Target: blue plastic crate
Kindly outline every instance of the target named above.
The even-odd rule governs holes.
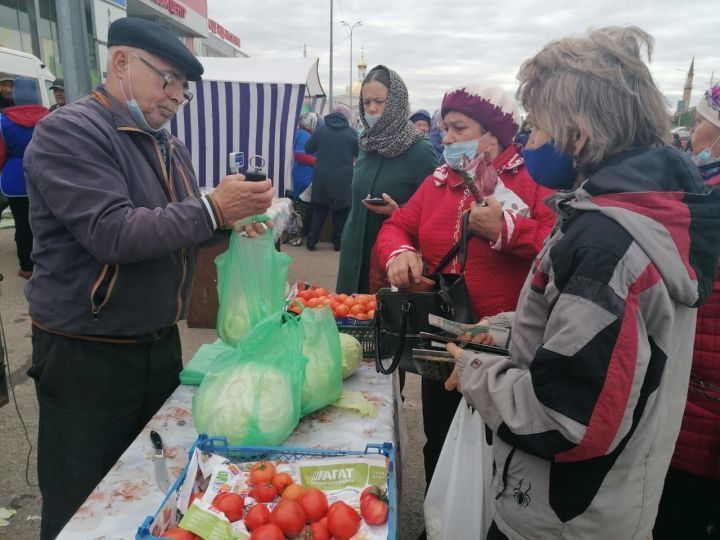
[[[336,319],[336,323],[339,331],[350,335],[356,338],[361,344],[363,353],[363,357],[374,357],[375,353],[375,342],[374,335],[375,329],[373,320],[367,321],[360,320],[349,317]]]
[[[209,453],[221,455],[237,462],[249,462],[267,460],[300,461],[298,460],[373,454],[384,455],[388,460],[388,482],[387,493],[389,505],[388,522],[388,540],[395,540],[397,531],[397,492],[395,482],[395,471],[394,448],[392,444],[388,442],[381,444],[367,444],[364,451],[331,450],[319,449],[308,449],[284,447],[263,447],[235,446],[229,445],[225,437],[210,437],[201,433],[188,452],[190,459],[196,449]],[[157,512],[153,515],[147,517],[136,533],[135,540],[156,540],[161,538],[151,534],[150,527],[155,518],[173,494],[179,490],[185,479],[189,465],[189,459],[188,464],[173,484],[163,500]]]

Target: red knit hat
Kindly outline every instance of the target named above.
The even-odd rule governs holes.
[[[455,111],[462,113],[479,122],[484,128],[492,133],[504,148],[511,143],[519,128],[517,105],[513,97],[497,86],[480,84],[474,84],[451,89],[446,92],[443,99],[441,110],[443,119],[448,112]]]

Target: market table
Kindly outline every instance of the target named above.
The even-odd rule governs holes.
[[[149,435],[151,429],[161,434],[166,447],[167,468],[171,481],[178,477],[188,461],[188,451],[198,436],[192,422],[191,403],[196,387],[180,385],[92,493],[59,535],[59,540],[121,539],[126,540],[134,538],[138,528],[148,515],[154,514],[166,495],[155,482],[154,452]],[[345,389],[361,392],[378,412],[377,418],[361,417],[357,412],[331,407],[326,407],[302,419],[296,429],[283,445],[287,447],[345,450],[364,450],[367,443],[393,442],[395,449],[396,486],[400,486],[400,426],[397,377],[389,377],[375,372],[374,364],[363,361],[356,373],[345,381]]]

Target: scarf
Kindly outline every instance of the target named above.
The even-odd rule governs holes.
[[[703,180],[703,181],[707,182],[711,179],[717,176],[720,176],[720,158],[710,163],[705,164],[698,167],[698,169]]]
[[[367,124],[361,94],[359,106],[360,116],[365,127],[359,141],[360,148],[366,152],[375,152],[386,158],[395,158],[402,154],[413,145],[426,137],[423,133],[419,132],[409,120],[409,103],[408,92],[405,84],[397,73],[383,66],[379,66],[387,70],[390,80],[390,87],[388,91],[388,97],[382,115],[376,124],[370,129]]]

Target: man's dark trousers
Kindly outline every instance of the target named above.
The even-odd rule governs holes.
[[[41,540],[49,540],[55,538],[81,505],[178,385],[182,367],[181,346],[177,327],[173,326],[160,333],[160,339],[133,343],[116,343],[93,341],[50,333],[33,326],[33,343],[32,366],[27,373],[34,379],[39,404],[38,475],[43,500],[41,530]]]

